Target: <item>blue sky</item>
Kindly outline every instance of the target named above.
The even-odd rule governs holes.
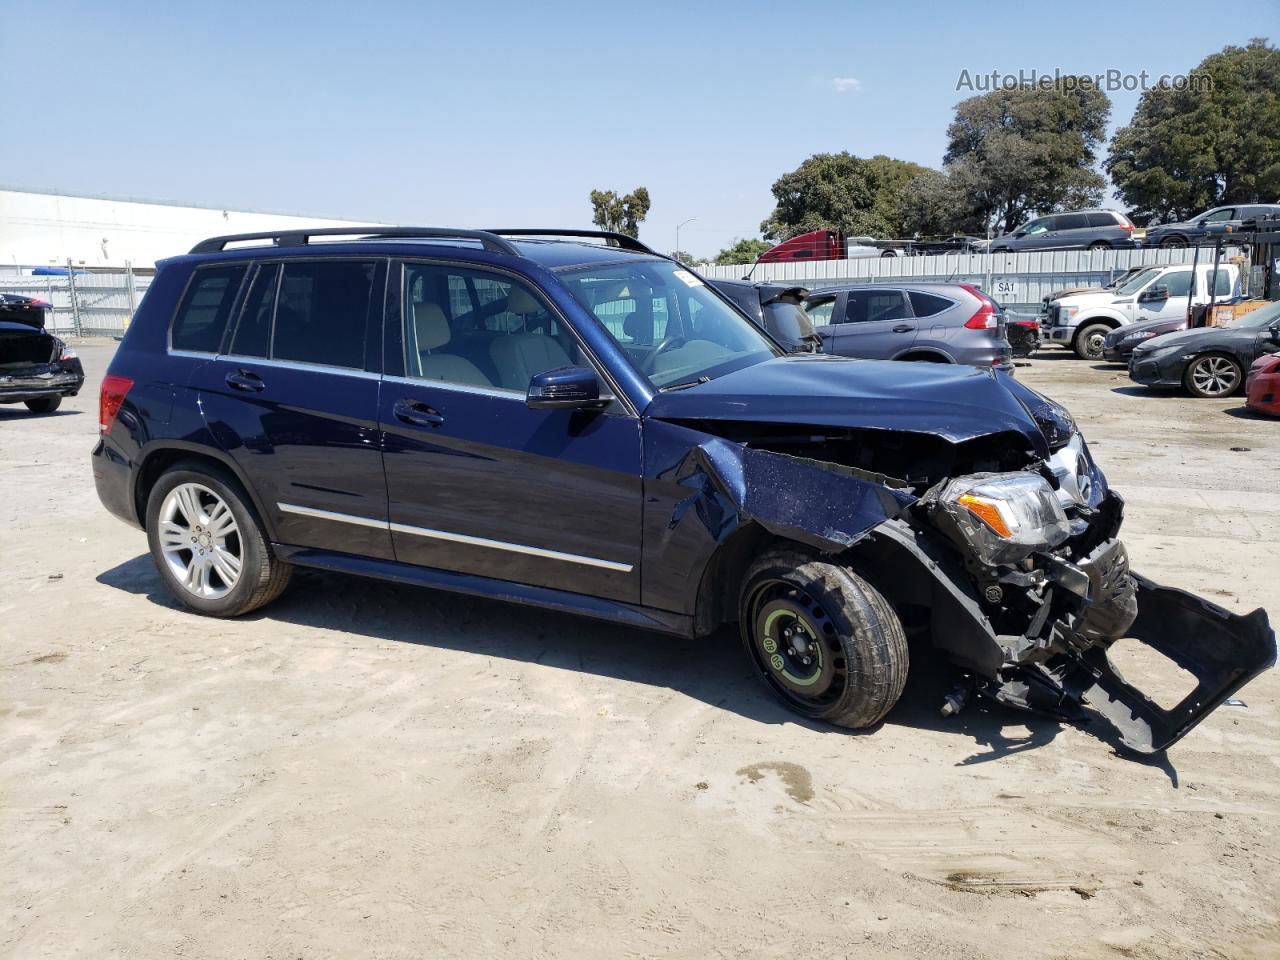
[[[673,247],[676,222],[697,218],[681,231],[681,246],[702,256],[755,231],[772,208],[771,183],[814,152],[846,150],[939,165],[954,105],[969,93],[955,90],[961,71],[1184,72],[1224,45],[1280,33],[1280,2],[1261,0],[1229,16],[1192,2],[1035,4],[806,3],[522,2],[208,3],[31,3],[0,0],[0,65],[7,115],[0,143],[0,184],[404,223],[461,226],[590,225],[589,190],[648,187],[654,202],[641,238],[663,250]],[[1113,92],[1113,126],[1129,121],[1139,94]]]

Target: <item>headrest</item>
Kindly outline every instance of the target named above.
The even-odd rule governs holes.
[[[510,290],[507,302],[507,310],[518,315],[524,315],[542,312],[542,307],[524,288],[513,285]]]
[[[625,316],[623,322],[623,330],[626,336],[630,338],[633,342],[640,342],[645,341],[648,337],[649,332],[644,329],[645,325],[642,316],[637,312],[633,311]]]
[[[440,306],[432,301],[414,304],[413,311],[414,321],[419,350],[431,350],[445,345],[451,340],[451,331],[447,320]]]

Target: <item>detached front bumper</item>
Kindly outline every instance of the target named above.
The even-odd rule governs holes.
[[[1277,663],[1276,638],[1263,609],[1241,617],[1186,591],[1160,586],[1130,571],[1124,546],[1117,538],[1104,541],[1079,563],[1058,562],[1047,569],[1054,588],[1068,600],[1045,607],[1053,613],[1022,637],[1000,637],[1008,658],[997,681],[983,691],[1004,702],[1073,719],[1083,707],[1107,720],[1127,748],[1143,754],[1158,752],[1171,746],[1250,680]],[[1172,708],[1165,708],[1120,674],[1107,656],[1107,649],[1120,639],[1139,641],[1195,677],[1196,687]]]

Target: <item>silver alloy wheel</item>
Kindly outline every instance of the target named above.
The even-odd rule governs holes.
[[[169,492],[162,503],[158,515],[158,539],[166,564],[176,580],[191,594],[202,599],[213,600],[226,596],[238,581],[243,564],[242,545],[235,517],[228,504],[209,488],[197,483],[182,483]]]
[[[1223,357],[1209,356],[1196,362],[1191,374],[1192,380],[1196,387],[1208,396],[1227,396],[1235,390],[1239,382],[1239,370],[1233,362]]]

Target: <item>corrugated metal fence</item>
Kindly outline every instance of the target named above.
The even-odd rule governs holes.
[[[14,272],[0,273],[0,292],[36,298],[50,303],[53,308],[47,322],[47,328],[60,334],[93,336],[98,335],[119,336],[123,333],[152,278],[150,273],[137,273],[128,267],[118,270],[86,272],[77,271],[68,276],[33,276],[28,267],[5,268]]]
[[[752,280],[793,283],[813,288],[851,283],[876,283],[909,281],[969,283],[981,287],[1007,307],[1032,311],[1053,291],[1067,287],[1104,284],[1132,266],[1191,263],[1194,251],[1186,249],[1150,249],[951,255],[792,262],[759,264],[751,275]],[[703,265],[696,268],[707,278],[730,279],[743,277],[750,267]],[[1201,262],[1212,260],[1213,252],[1201,250]]]

